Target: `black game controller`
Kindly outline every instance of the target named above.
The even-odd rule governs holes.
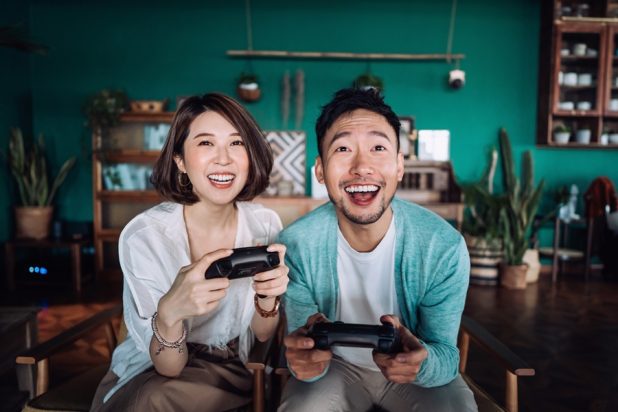
[[[363,347],[372,348],[381,353],[398,353],[401,349],[399,334],[392,324],[386,323],[379,325],[355,324],[348,324],[338,321],[332,323],[316,323],[311,327],[307,336],[312,338],[315,344],[315,348],[325,350],[333,346]]]
[[[205,272],[205,278],[210,279],[220,277],[226,277],[230,279],[235,279],[247,277],[251,277],[258,273],[266,271],[279,265],[280,261],[278,252],[267,252],[267,246],[259,246],[257,247],[247,247],[234,249],[231,255],[213,262]]]

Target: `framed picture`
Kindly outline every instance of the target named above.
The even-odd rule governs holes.
[[[399,120],[401,125],[400,130],[399,139],[401,152],[402,152],[405,158],[416,158],[415,151],[414,142],[416,134],[415,125],[415,118],[410,116],[399,116]]]

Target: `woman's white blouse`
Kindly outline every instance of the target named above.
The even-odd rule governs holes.
[[[170,288],[180,268],[191,264],[187,233],[184,221],[182,204],[164,202],[138,215],[122,231],[119,242],[119,258],[124,277],[123,300],[123,314],[128,332],[127,338],[116,349],[112,357],[111,369],[119,378],[117,385],[105,396],[104,402],[123,385],[138,374],[152,366],[149,349],[152,333],[150,322],[160,299]],[[216,310],[206,315],[189,320],[186,324],[189,331],[188,341],[220,348],[234,338],[239,337],[239,351],[242,361],[246,360],[254,338],[249,326],[254,313],[252,286],[250,277],[232,281],[226,297],[221,301]],[[258,204],[237,201],[238,219],[235,248],[273,243],[282,227],[281,220],[275,212]]]

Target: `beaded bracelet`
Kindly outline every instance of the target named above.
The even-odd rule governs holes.
[[[264,318],[275,317],[278,313],[281,298],[278,295],[275,299],[275,304],[272,310],[268,311],[267,311],[260,307],[259,302],[259,295],[255,293],[254,298],[254,303],[256,311],[260,316]]]
[[[173,342],[170,342],[164,339],[160,334],[158,328],[156,324],[156,319],[159,313],[155,312],[152,317],[151,324],[154,336],[158,343],[159,347],[154,355],[158,355],[165,348],[178,349],[179,354],[183,352],[182,346],[185,341],[187,337],[187,330],[183,322],[183,331],[181,337],[177,340]]]

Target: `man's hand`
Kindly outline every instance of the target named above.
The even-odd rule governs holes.
[[[428,356],[427,350],[423,347],[419,341],[407,328],[402,325],[397,317],[392,315],[383,315],[380,319],[381,322],[391,323],[399,333],[402,347],[402,352],[394,354],[384,354],[373,351],[373,357],[374,361],[380,369],[382,373],[389,381],[400,384],[406,384],[415,381],[422,363]]]
[[[288,363],[288,365],[298,380],[308,380],[317,376],[323,373],[329,365],[333,353],[329,350],[323,350],[313,349],[314,343],[312,339],[306,336],[309,329],[315,322],[328,322],[327,318],[321,313],[316,313],[308,318],[306,325],[293,332],[284,338],[284,343],[286,347],[285,355]]]

